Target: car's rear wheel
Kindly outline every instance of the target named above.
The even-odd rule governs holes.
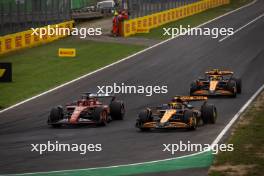
[[[123,102],[121,101],[114,101],[109,105],[110,109],[110,114],[112,119],[115,120],[123,120],[123,119],[125,115],[125,107]]]
[[[234,80],[230,80],[227,84],[227,88],[231,93],[232,91],[232,97],[234,97],[235,98],[237,94],[237,86],[235,81]]]
[[[152,112],[151,110],[147,109],[146,110],[142,110],[139,114],[136,125],[141,131],[147,131],[151,129],[149,128],[145,128],[143,127],[144,123],[150,122],[153,121]]]
[[[197,123],[198,125],[197,119],[193,112],[190,110],[186,110],[184,113],[183,119],[184,123],[185,123],[189,125],[189,129],[191,130],[195,130],[197,127]]]
[[[238,93],[239,95],[242,91],[242,80],[239,78],[232,78],[236,83],[237,94]]]
[[[52,127],[59,127],[62,125],[60,124],[55,124],[62,119],[63,119],[63,108],[61,106],[57,106],[57,107],[52,108],[48,119],[48,123],[52,125]]]
[[[99,107],[95,108],[95,109],[92,115],[92,117],[93,121],[97,124],[95,125],[101,126],[105,126],[107,123],[107,114],[106,109],[105,111],[102,107]]]
[[[214,105],[210,104],[205,104],[203,105],[202,105],[201,109],[201,113],[202,119],[204,124],[213,124],[215,123],[217,118],[217,114],[216,107]]]

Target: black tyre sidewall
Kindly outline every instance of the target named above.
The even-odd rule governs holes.
[[[48,121],[50,123],[55,123],[62,119],[63,117],[63,109],[60,107],[55,107],[51,109],[50,115]]]
[[[237,92],[238,91],[233,89],[237,89],[237,85],[235,80],[231,79],[228,83],[227,85],[227,89],[233,93],[232,97],[236,97]]]
[[[106,113],[106,117],[107,115],[107,114],[103,108],[101,107],[96,107],[94,110],[92,117],[93,121],[97,124],[95,125],[104,126],[107,124],[107,116],[105,120],[100,118],[102,117],[101,116],[103,112]]]
[[[203,119],[204,124],[214,124],[216,121],[217,116],[217,112],[215,106],[211,104],[204,104],[201,109],[202,121]]]
[[[152,117],[152,112],[151,111],[146,109],[147,110],[143,110],[139,113],[138,120],[142,123],[151,122],[153,120]]]
[[[150,122],[153,121],[152,112],[151,110],[146,109],[144,110],[143,110],[139,113],[136,125],[141,131],[148,131],[151,129],[149,128],[143,128],[144,123]]]
[[[111,102],[110,106],[109,104],[111,118],[114,120],[123,120],[125,113],[125,107],[123,102],[121,101],[114,101],[112,102]]]
[[[242,91],[242,82],[240,78],[233,78],[233,79],[236,83],[237,92],[239,95]]]

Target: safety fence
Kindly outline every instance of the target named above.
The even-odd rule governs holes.
[[[203,0],[127,0],[128,7],[130,15],[130,19],[136,18],[152,14],[175,8],[182,6],[183,6],[196,2],[201,1]]]
[[[71,6],[71,0],[0,0],[0,36],[22,31],[26,30],[32,27],[37,27],[44,26],[50,24],[54,24],[62,22],[71,20],[71,16],[70,12]]]
[[[203,0],[198,2],[197,2],[183,6],[182,6],[168,10],[137,18],[124,21],[122,27],[122,36],[126,37],[129,36],[133,35],[137,33],[141,33],[148,32],[150,29],[158,27],[167,23],[181,19],[204,11],[208,9],[220,6],[225,4],[229,4],[231,0]]]
[[[49,35],[47,34],[41,37],[41,36],[36,34],[33,30],[29,30],[21,32],[20,32],[0,37],[0,55],[3,54],[24,48],[34,47],[35,46],[53,41],[61,38],[67,36],[67,33],[63,33],[59,35],[55,33],[54,35]],[[72,30],[74,21],[68,21],[66,22],[65,22],[48,26],[40,27],[42,28],[46,28],[46,29],[50,28],[57,29],[67,29]]]

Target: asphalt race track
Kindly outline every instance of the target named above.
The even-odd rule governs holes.
[[[134,57],[83,79],[0,114],[0,174],[32,172],[84,168],[124,164],[156,160],[185,155],[187,152],[179,152],[173,155],[161,151],[164,143],[177,143],[181,140],[187,142],[195,143],[210,144],[235,114],[264,82],[264,17],[256,21],[229,38],[220,43],[217,39],[213,39],[209,36],[185,36],[177,38]],[[210,99],[210,102],[215,104],[218,109],[218,122],[214,125],[209,125],[199,128],[195,131],[158,131],[150,133],[142,133],[134,127],[138,112],[146,106],[153,106],[165,103],[174,95],[188,95],[190,83],[209,68],[223,68],[233,70],[237,77],[241,77],[243,82],[242,94],[235,98],[218,98]],[[51,107],[69,102],[78,98],[81,92],[95,91],[97,85],[113,85],[114,82],[118,84],[124,83],[128,85],[167,85],[169,92],[165,94],[158,94],[148,97],[141,95],[132,94],[118,95],[118,98],[126,101],[127,113],[125,121],[116,121],[105,127],[95,128],[86,127],[54,129],[49,127],[46,123]],[[74,152],[49,153],[41,156],[37,153],[30,152],[32,143],[47,143],[48,140],[53,141],[57,140],[61,143],[75,143],[79,144],[102,143],[103,152],[90,152],[84,155]],[[259,1],[255,4],[210,23],[205,27],[231,27],[237,29],[264,13],[264,1]]]

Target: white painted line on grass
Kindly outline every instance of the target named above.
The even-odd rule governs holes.
[[[255,22],[264,16],[264,14],[261,15],[252,20],[246,24],[240,27],[236,30],[234,31],[233,35],[228,35],[219,40],[219,42],[221,42],[228,38],[232,36],[243,29],[244,28]]]

